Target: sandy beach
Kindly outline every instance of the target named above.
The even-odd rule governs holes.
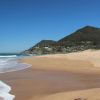
[[[21,60],[22,62],[27,63],[32,65],[33,66],[29,68],[24,70],[13,72],[8,73],[0,74],[0,79],[4,82],[8,84],[12,87],[12,89],[11,93],[15,95],[16,96],[15,100],[73,100],[80,97],[82,98],[86,98],[88,100],[98,100],[100,99],[99,94],[100,96],[100,65],[99,61],[100,57],[100,51],[86,50],[88,51],[79,52],[75,53],[63,54],[59,54],[40,56],[32,57],[28,57]]]

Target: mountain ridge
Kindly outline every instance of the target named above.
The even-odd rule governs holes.
[[[100,28],[95,27],[91,26],[87,26],[83,27],[77,30],[69,35],[64,37],[57,41],[51,40],[42,40],[31,48],[25,51],[27,51],[27,53],[45,54],[52,53],[65,53],[72,52],[81,51],[89,49],[99,49],[100,47]]]

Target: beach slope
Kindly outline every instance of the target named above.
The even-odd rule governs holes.
[[[0,74],[0,77],[2,81],[8,84],[12,87],[12,94],[16,95],[15,100],[59,100],[73,100],[77,98],[85,98],[88,100],[97,100],[99,99],[100,87],[100,67],[99,69],[100,63],[99,64],[100,55],[100,51],[87,50],[87,51],[71,53],[67,54],[57,54],[41,56],[29,57],[22,59],[21,62],[27,63],[32,65],[32,67],[30,68],[19,71],[8,73]]]

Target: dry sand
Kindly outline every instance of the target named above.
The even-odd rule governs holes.
[[[36,99],[39,100],[72,100],[76,99],[80,100],[80,99],[77,98],[81,98],[81,100],[95,100],[100,100],[100,88],[96,88],[94,89],[80,90],[79,91],[67,92],[59,93],[51,95],[48,95],[41,98]],[[31,100],[32,100],[32,99],[31,98]]]
[[[23,60],[24,62],[29,63],[33,65],[32,67],[33,69],[50,70],[54,70],[58,71],[58,70],[74,72],[85,73],[99,73],[100,71],[100,50],[95,51],[93,50],[85,50],[87,51],[79,52],[64,54],[58,54],[48,55],[42,56],[32,57],[24,59]]]
[[[100,55],[100,51],[93,51],[89,50],[84,52],[65,54],[60,54],[41,56],[35,57],[31,57],[23,59],[22,61],[26,63],[32,64],[32,67],[21,71],[14,72],[2,74],[0,74],[0,79],[12,86],[12,94],[15,94],[16,96],[16,100],[73,100],[80,97],[85,98],[88,100],[100,100],[100,76],[100,67],[99,69],[100,63],[99,64]]]

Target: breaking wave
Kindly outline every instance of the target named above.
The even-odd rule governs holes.
[[[31,67],[31,65],[29,64],[22,63],[18,60],[18,56],[16,55],[0,55],[0,74],[3,73],[15,71],[21,70]],[[11,90],[11,87],[8,85],[4,83],[0,80],[0,100],[12,100],[16,97],[8,92],[12,91]]]

